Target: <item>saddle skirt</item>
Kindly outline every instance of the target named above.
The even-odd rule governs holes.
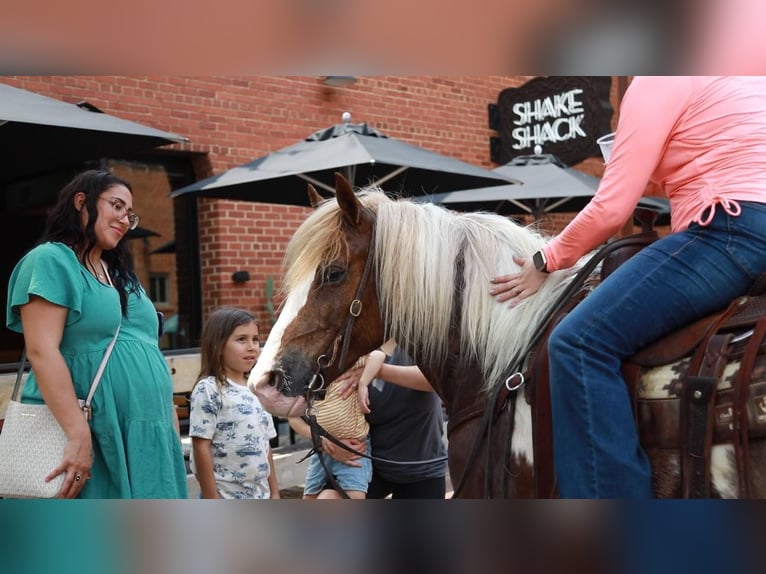
[[[717,378],[714,411],[714,443],[728,442],[736,428],[733,407],[733,396],[738,377],[744,377],[746,373],[740,373],[744,352],[752,337],[755,324],[766,316],[766,296],[742,297],[731,304],[737,310],[719,324],[715,333],[709,331],[720,315],[707,317],[670,334],[647,347],[627,361],[623,370],[634,399],[636,416],[642,445],[646,448],[680,448],[680,408],[685,382],[689,375],[694,353],[702,343],[705,336],[718,334],[731,335],[722,360],[722,372]],[[766,341],[759,341],[757,354],[752,365],[748,365],[746,405],[747,425],[751,437],[766,437]]]

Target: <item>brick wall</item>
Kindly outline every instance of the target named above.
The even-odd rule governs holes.
[[[489,155],[489,137],[496,134],[488,128],[487,107],[502,89],[523,84],[532,76],[416,77],[359,77],[351,87],[328,88],[318,76],[197,77],[51,76],[29,77],[4,77],[1,81],[72,103],[87,100],[105,112],[188,137],[189,143],[173,145],[171,149],[205,154],[204,159],[194,163],[198,179],[218,173],[300,140],[316,130],[339,122],[344,110],[352,113],[352,122],[366,122],[384,134],[482,167],[493,168]],[[199,204],[203,315],[220,304],[238,304],[257,312],[264,332],[269,326],[263,290],[268,276],[280,278],[280,264],[286,242],[308,211],[304,208],[204,199]],[[151,197],[135,197],[136,209],[155,227],[165,229],[160,215],[168,208],[167,189],[152,178]],[[588,160],[580,167],[589,174],[600,175],[603,167],[599,160]],[[244,284],[234,284],[230,275],[237,270],[249,270],[252,279]],[[152,268],[166,265],[168,261],[152,256]],[[164,237],[148,241],[152,248],[172,238]],[[616,106],[616,82],[613,82],[613,102]]]

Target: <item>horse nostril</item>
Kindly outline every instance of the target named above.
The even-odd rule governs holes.
[[[281,369],[275,369],[270,372],[270,375],[268,381],[269,385],[276,388],[277,390],[281,390],[285,385],[286,379],[284,371]]]

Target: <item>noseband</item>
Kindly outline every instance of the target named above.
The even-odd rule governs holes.
[[[361,298],[368,282],[374,258],[374,246],[376,234],[376,229],[373,221],[368,253],[355,295],[350,304],[348,314],[342,326],[327,351],[316,359],[317,367],[312,377],[306,386],[306,399],[311,405],[311,399],[315,398],[316,394],[324,390],[326,385],[325,381],[324,370],[330,367],[335,361],[340,346],[340,355],[337,363],[340,369],[344,367],[348,352],[351,336],[355,321],[360,315],[363,309]]]

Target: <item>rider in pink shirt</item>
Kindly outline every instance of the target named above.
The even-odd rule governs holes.
[[[631,216],[649,181],[657,183],[671,201],[672,231],[684,231],[692,221],[705,225],[718,205],[732,215],[738,215],[740,201],[765,201],[766,195],[766,77],[738,77],[734,78],[685,76],[681,77],[635,77],[621,107],[629,112],[621,115],[616,134],[616,145],[597,193],[591,202],[545,249],[548,271],[570,267],[580,257],[614,235]],[[706,220],[703,214],[709,206],[715,207]]]
[[[520,272],[494,278],[492,292],[499,300],[519,304],[537,291],[549,272],[573,266],[578,259],[614,235],[629,219],[649,180],[656,183],[670,199],[673,233],[652,243],[622,265],[557,325],[549,340],[550,378],[554,439],[554,458],[560,496],[578,498],[627,498],[652,496],[651,470],[648,458],[639,444],[629,397],[620,371],[623,360],[666,333],[725,307],[733,299],[746,293],[756,278],[766,270],[766,77],[635,77],[624,96],[612,155],[598,190],[591,202],[564,230],[532,258],[516,257]]]

